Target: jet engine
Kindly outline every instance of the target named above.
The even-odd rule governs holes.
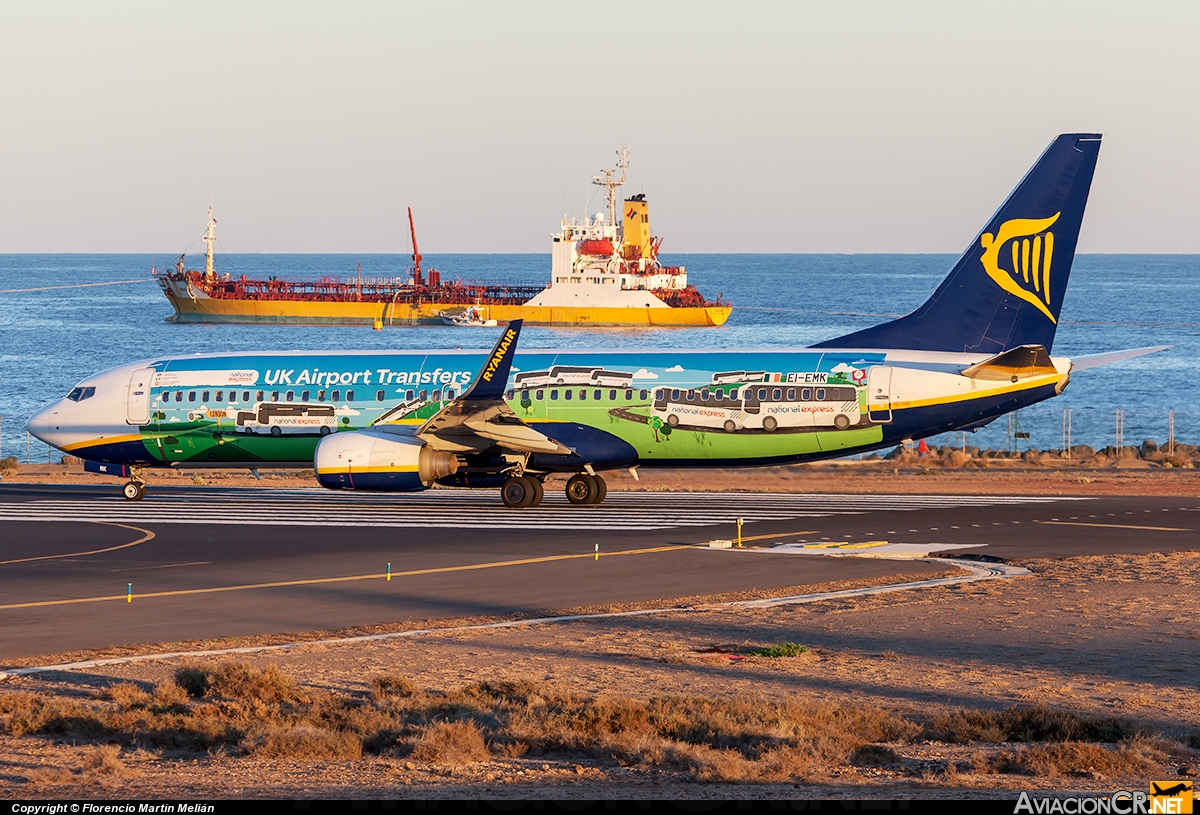
[[[317,480],[325,488],[378,491],[418,491],[426,489],[437,480],[454,474],[460,464],[453,454],[436,451],[414,438],[380,430],[365,430],[336,433],[321,440],[316,448],[314,463]]]

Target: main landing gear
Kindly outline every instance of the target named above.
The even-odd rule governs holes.
[[[145,483],[138,480],[132,480],[124,484],[122,491],[125,498],[130,501],[139,501],[144,498],[146,487]]]
[[[501,487],[501,495],[504,505],[511,508],[535,507],[541,504],[544,494],[544,485],[541,479],[526,475],[508,478]],[[570,503],[577,505],[596,505],[603,501],[607,493],[607,484],[601,476],[580,473],[573,476],[567,482],[565,492]]]

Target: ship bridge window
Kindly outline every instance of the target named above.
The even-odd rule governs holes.
[[[82,401],[94,396],[95,392],[95,387],[76,387],[65,397],[69,400],[77,402]]]

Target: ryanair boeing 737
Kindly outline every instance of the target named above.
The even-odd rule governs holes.
[[[748,465],[802,462],[876,450],[936,434],[972,428],[1061,393],[1074,372],[1160,349],[1148,348],[1070,359],[1050,355],[1100,145],[1099,134],[1067,134],[1056,138],[965,252],[928,301],[905,317],[801,350],[518,352],[519,320],[507,326],[493,351],[236,353],[148,359],[90,377],[28,421],[32,435],[85,461],[88,470],[126,476],[124,495],[134,501],[143,497],[145,467],[243,467],[314,465],[319,483],[333,489],[406,492],[439,485],[499,490],[507,507],[537,506],[546,476],[571,472],[565,491],[572,504],[598,504],[607,492],[601,471],[641,466]]]

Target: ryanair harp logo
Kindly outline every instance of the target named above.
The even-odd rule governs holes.
[[[980,237],[984,251],[980,260],[990,278],[1005,291],[1037,307],[1053,323],[1057,322],[1049,309],[1050,299],[1051,266],[1054,246],[1054,233],[1046,231],[1059,219],[1061,211],[1046,219],[1014,219],[1003,222],[996,235],[985,233]],[[1011,248],[1012,272],[1000,267],[1001,253],[1007,243]]]

